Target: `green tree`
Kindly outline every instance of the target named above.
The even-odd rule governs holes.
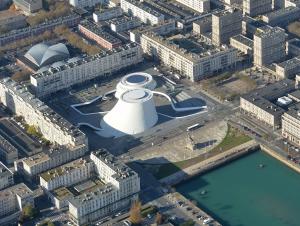
[[[47,226],[55,226],[53,222],[48,222]]]
[[[155,222],[157,225],[161,225],[163,222],[163,215],[158,212],[157,212],[155,220]]]
[[[28,205],[24,206],[20,217],[19,220],[21,222],[23,222],[29,219],[32,219],[38,215],[38,211],[35,207],[30,204],[26,204]]]
[[[191,220],[188,220],[185,222],[179,225],[182,226],[194,226],[195,224],[195,222],[194,221],[190,219]]]

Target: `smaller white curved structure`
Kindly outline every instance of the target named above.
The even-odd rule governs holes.
[[[67,48],[64,44],[60,43],[51,46],[45,45],[47,44],[40,43],[30,48],[26,54],[25,55],[26,58],[34,64],[40,68],[68,58],[70,56],[69,52]]]
[[[120,97],[119,100],[112,110],[104,116],[100,124],[101,128],[106,132],[100,135],[106,136],[117,137],[121,136],[125,134],[132,135],[141,133],[154,126],[158,122],[158,117],[153,99],[153,95],[152,91],[145,89],[134,89],[125,91]]]
[[[135,72],[137,73],[132,73],[127,75],[123,77],[119,83],[117,85],[116,90],[115,97],[118,98],[122,95],[121,94],[129,90],[140,88],[148,89],[150,90],[154,90],[156,86],[156,83],[152,76],[150,74],[141,72]]]

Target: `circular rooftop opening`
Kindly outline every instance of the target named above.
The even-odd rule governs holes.
[[[126,78],[126,82],[130,84],[139,84],[144,83],[149,79],[146,76],[138,74],[134,74],[134,75],[129,76]]]
[[[148,91],[144,89],[133,89],[135,90],[130,90],[124,93],[123,92],[122,98],[124,101],[129,102],[142,102],[149,98],[151,95],[152,94]]]

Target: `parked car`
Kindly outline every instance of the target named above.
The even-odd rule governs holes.
[[[133,224],[128,220],[124,220],[123,223],[127,226],[131,226]]]

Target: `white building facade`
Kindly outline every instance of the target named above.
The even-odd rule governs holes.
[[[138,17],[143,23],[149,24],[153,25],[161,23],[164,21],[164,15],[157,11],[143,4],[142,2],[134,0],[121,0],[121,2],[120,2],[122,10],[132,16]]]
[[[94,163],[98,176],[105,184],[99,187],[97,187],[91,190],[73,198],[69,202],[69,216],[71,221],[76,225],[83,225],[96,220],[100,218],[100,219],[114,212],[130,206],[130,205],[133,200],[137,200],[140,189],[140,179],[136,172],[135,172],[125,165],[121,163],[106,151],[100,150],[101,151],[92,152],[91,159]]]
[[[175,0],[178,2],[192,9],[201,13],[210,11],[210,0]]]
[[[179,71],[179,73],[185,76],[192,81],[196,81],[212,75],[212,74],[230,67],[234,67],[237,60],[237,50],[233,48],[224,47],[216,48],[210,52],[205,52],[200,55],[196,54],[188,53],[182,51],[177,47],[167,42],[158,36],[152,33],[147,33],[142,35],[141,40],[141,45],[145,53],[158,59],[165,65],[169,67],[173,68]]]
[[[31,75],[31,84],[33,89],[37,96],[41,97],[46,96],[63,89],[68,88],[76,84],[82,83],[100,76],[109,76],[113,73],[118,71],[124,68],[137,64],[143,61],[142,51],[141,47],[134,43],[129,44],[108,52],[102,52],[94,56],[90,56],[82,59],[78,59],[68,63],[60,67],[54,68],[50,68],[49,70],[39,73]]]

